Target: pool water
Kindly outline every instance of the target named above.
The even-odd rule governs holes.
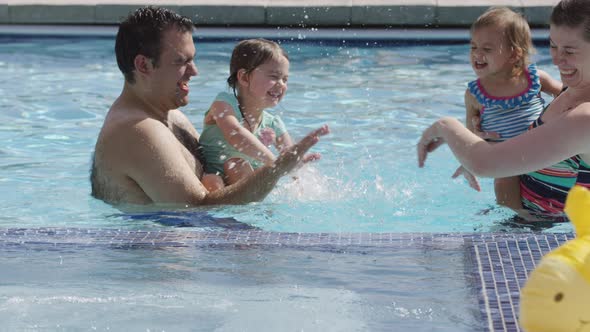
[[[483,192],[472,191],[463,180],[452,180],[450,176],[458,165],[447,148],[432,154],[425,169],[417,169],[415,145],[422,130],[440,116],[449,115],[464,118],[463,96],[467,81],[475,78],[468,63],[468,45],[385,45],[366,47],[357,44],[288,42],[284,44],[291,60],[289,90],[282,104],[274,111],[281,115],[295,140],[326,122],[333,131],[313,149],[323,155],[322,160],[300,170],[298,182],[287,176],[263,202],[241,206],[186,209],[187,215],[208,213],[219,218],[233,217],[239,222],[271,231],[298,232],[480,232],[509,229],[519,231],[510,225],[511,213],[495,205],[491,180],[482,178]],[[122,77],[116,65],[112,38],[2,38],[0,50],[0,134],[0,226],[40,227],[45,226],[140,228],[166,227],[159,216],[129,220],[117,210],[91,197],[88,176],[92,150],[107,110],[122,88]],[[229,59],[234,42],[214,42],[198,41],[196,61],[200,74],[191,81],[190,103],[184,110],[198,129],[202,128],[203,115],[216,93],[225,90]],[[540,67],[556,77],[557,73],[551,64],[547,49],[543,46],[535,58]],[[571,230],[566,223],[549,230]]]
[[[123,79],[115,63],[114,38],[41,38],[0,36],[0,195],[0,238],[4,228],[111,229],[122,231],[164,231],[185,232],[258,230],[267,232],[334,233],[431,233],[531,232],[512,221],[512,214],[495,205],[491,179],[482,179],[482,192],[473,192],[464,181],[449,178],[458,165],[447,147],[431,155],[425,169],[417,169],[415,145],[423,129],[442,115],[464,118],[463,97],[467,82],[475,78],[468,63],[468,44],[400,45],[294,41],[283,43],[291,59],[289,90],[282,104],[274,112],[280,114],[294,139],[327,122],[333,132],[321,140],[313,150],[322,153],[322,159],[297,171],[298,181],[286,176],[264,201],[246,205],[180,209],[162,208],[155,212],[124,213],[90,196],[89,171],[92,150],[107,110],[122,88]],[[77,245],[73,234],[73,244],[14,239],[0,242],[0,319],[5,330],[256,331],[476,331],[484,329],[477,295],[468,276],[473,269],[462,243],[451,240],[443,245],[418,245],[411,239],[394,247],[354,246],[267,246],[134,248],[104,245]],[[196,61],[200,74],[191,81],[190,104],[183,109],[200,131],[203,115],[216,94],[224,90],[233,41],[198,41]],[[546,48],[540,48],[535,58],[540,67],[557,77]],[[542,230],[567,233],[572,227],[566,223]]]
[[[437,331],[461,331],[470,332],[483,330],[476,293],[466,285],[465,253],[461,241],[451,238],[435,241],[408,238],[398,239],[384,247],[360,245],[258,246],[158,246],[152,249],[111,245],[83,244],[86,240],[76,241],[77,234],[70,234],[70,242],[55,245],[31,242],[24,244],[1,245],[0,264],[1,268],[0,318],[6,331],[78,331],[82,330],[117,331]]]

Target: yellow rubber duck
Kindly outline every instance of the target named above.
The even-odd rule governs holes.
[[[576,233],[576,238],[567,242],[558,248],[545,255],[530,275],[521,293],[520,306],[520,324],[526,332],[590,332],[590,190],[580,186],[574,186],[568,194],[565,206],[565,211],[573,225]]]

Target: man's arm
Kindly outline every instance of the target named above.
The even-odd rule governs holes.
[[[297,143],[282,152],[272,166],[264,166],[258,169],[250,176],[246,177],[234,184],[217,191],[208,194],[202,204],[241,204],[263,200],[274,187],[280,178],[295,168],[309,149],[319,141],[319,137],[329,133],[329,129],[326,124],[310,133]]]
[[[119,130],[117,134],[122,137],[115,141],[119,142],[116,148],[121,151],[117,155],[122,172],[132,179],[150,199],[154,203],[176,203],[188,205],[198,205],[208,193],[196,175],[196,165],[191,165],[192,155],[166,126],[158,121],[148,119],[139,122],[126,131]]]
[[[280,178],[294,168],[301,157],[324,135],[329,132],[328,127],[324,126],[312,132],[299,142],[281,154],[272,166],[265,166],[260,168],[252,175],[226,188],[210,193],[205,189],[200,180],[195,174],[194,168],[185,157],[187,152],[184,148],[167,128],[156,121],[146,121],[137,125],[133,134],[126,142],[126,152],[122,157],[127,160],[127,175],[134,180],[154,203],[175,203],[189,205],[220,204],[243,204],[264,199],[274,187]]]

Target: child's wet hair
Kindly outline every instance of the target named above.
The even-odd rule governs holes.
[[[550,19],[550,23],[556,26],[565,26],[569,28],[577,28],[582,25],[583,31],[583,37],[585,40],[590,42],[590,1],[586,0],[562,0],[554,7]]]
[[[238,70],[244,69],[247,75],[248,74],[261,65],[268,61],[278,59],[282,56],[288,59],[288,56],[284,49],[277,43],[266,39],[258,38],[260,39],[249,39],[239,42],[235,47],[233,51],[230,63],[230,75],[227,80],[228,85],[235,91],[237,83]]]
[[[470,31],[471,33],[480,28],[493,26],[503,29],[503,34],[505,39],[510,47],[521,54],[519,61],[515,64],[515,68],[522,70],[530,63],[530,55],[534,54],[535,50],[533,45],[531,33],[529,25],[525,18],[520,14],[506,7],[491,7],[480,16],[472,25]]]

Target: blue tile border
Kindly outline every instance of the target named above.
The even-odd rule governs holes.
[[[467,240],[467,246],[468,254],[473,266],[472,275],[479,298],[481,313],[486,326],[486,331],[496,331],[517,332],[521,330],[518,324],[518,317],[520,290],[524,285],[529,274],[536,266],[543,256],[568,240],[573,238],[573,234],[537,234],[511,235]]]
[[[463,244],[463,237],[455,234],[403,233],[292,233],[270,232],[258,230],[183,231],[169,230],[135,230],[76,228],[6,228],[0,230],[0,247],[10,246],[15,247],[19,246],[24,248],[32,246],[47,245],[51,246],[70,245],[83,247],[94,246],[124,245],[130,248],[137,247],[197,246],[226,245],[257,245],[295,247],[322,246],[371,247],[384,247],[389,248],[434,245],[451,249]]]

